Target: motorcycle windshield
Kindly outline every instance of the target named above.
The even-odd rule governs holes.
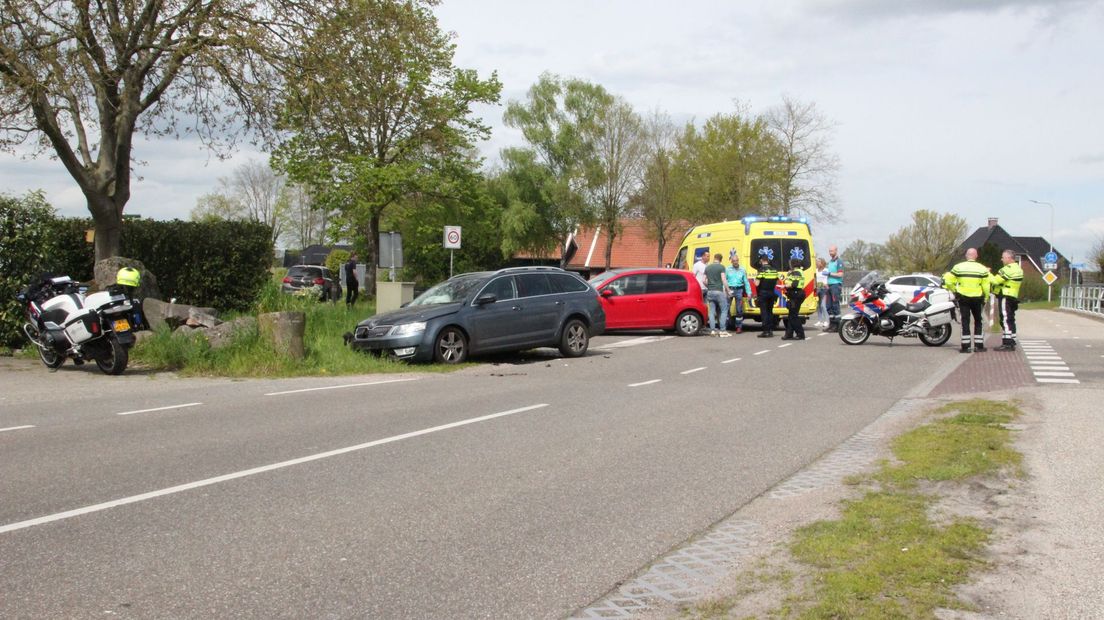
[[[878,271],[870,271],[860,279],[856,285],[856,289],[861,288],[869,290],[873,290],[875,284],[882,281],[881,277]]]

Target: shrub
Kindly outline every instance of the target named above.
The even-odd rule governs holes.
[[[340,278],[340,272],[343,265],[348,260],[351,255],[350,251],[339,249],[333,249],[326,258],[325,263],[325,267],[329,269],[339,280]]]
[[[14,299],[16,293],[27,284],[33,276],[44,271],[51,271],[50,259],[53,254],[53,246],[50,225],[54,218],[54,209],[46,202],[42,192],[30,192],[20,198],[0,193],[0,345],[13,346],[21,342],[22,338],[19,327],[23,321],[21,305]]]

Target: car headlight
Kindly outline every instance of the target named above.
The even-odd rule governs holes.
[[[392,328],[389,335],[394,336],[409,336],[419,334],[424,332],[426,328],[426,322],[413,322],[415,323],[410,323],[398,325]]]

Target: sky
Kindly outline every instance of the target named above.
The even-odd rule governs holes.
[[[543,72],[585,79],[627,99],[640,113],[660,109],[677,121],[700,121],[743,105],[757,113],[779,104],[783,95],[814,104],[834,125],[831,141],[841,165],[837,178],[841,223],[812,222],[817,247],[845,246],[856,239],[878,243],[909,222],[912,211],[926,209],[963,216],[971,232],[993,216],[1013,236],[1045,236],[1073,262],[1086,260],[1092,245],[1104,236],[1104,120],[1104,0],[804,0],[778,1],[563,0],[540,2],[517,0],[444,0],[436,10],[442,28],[455,33],[457,67],[476,69],[484,78],[494,70],[503,84],[502,105],[476,109],[493,128],[493,136],[480,149],[491,164],[502,147],[522,144],[521,135],[501,122],[505,102],[520,99]],[[158,219],[187,218],[198,196],[213,190],[235,165],[267,156],[248,147],[222,162],[191,140],[138,140],[134,157],[142,161],[127,212]],[[0,155],[0,192],[17,193],[40,187],[62,215],[87,215],[83,198],[58,161]]]

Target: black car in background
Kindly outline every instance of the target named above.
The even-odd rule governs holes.
[[[312,265],[297,265],[289,268],[287,274],[282,280],[281,292],[288,294],[293,294],[314,287],[318,287],[320,299],[324,301],[338,301],[342,295],[342,289],[340,281],[332,271],[325,267]]]
[[[401,359],[455,364],[465,361],[469,355],[554,346],[567,358],[585,355],[591,337],[605,330],[605,316],[595,290],[577,275],[552,267],[523,267],[458,275],[429,289],[401,309],[372,317],[357,325],[350,345],[355,349],[392,355]]]

